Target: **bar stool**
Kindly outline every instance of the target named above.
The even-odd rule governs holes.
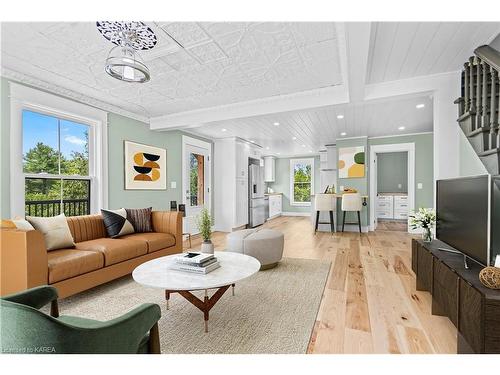
[[[315,233],[317,232],[319,224],[330,224],[331,228],[331,232],[334,232],[335,225],[334,221],[334,217],[333,213],[335,209],[335,196],[332,194],[315,194],[314,201],[316,213],[315,229]],[[329,211],[330,222],[319,222],[320,211]]]
[[[357,212],[359,232],[362,233],[361,227],[360,212],[362,208],[362,201],[360,193],[344,193],[342,196],[342,204],[341,208],[343,212],[342,232],[344,232],[345,219],[346,215],[346,211]]]

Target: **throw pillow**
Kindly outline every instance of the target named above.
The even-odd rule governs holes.
[[[127,216],[126,209],[122,208],[117,210],[107,210],[101,209],[102,214],[104,223],[107,233],[109,237],[114,238],[124,235],[134,233],[134,228]]]
[[[61,214],[53,217],[35,217],[27,216],[26,219],[35,229],[40,231],[44,236],[47,251],[74,247],[74,242],[66,218],[64,214]]]
[[[127,216],[133,226],[135,232],[137,233],[152,232],[152,226],[151,219],[152,207],[147,208],[139,209],[130,209],[126,208]]]

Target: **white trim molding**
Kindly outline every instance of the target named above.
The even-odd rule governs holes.
[[[288,212],[283,212],[282,211],[281,216],[292,216],[303,217],[307,217],[311,216],[311,213],[309,212],[298,212],[286,211]]]
[[[376,160],[376,154],[382,153],[399,152],[408,152],[408,161],[407,159],[408,167],[408,209],[409,213],[415,209],[415,160],[415,143],[397,143],[395,144],[373,145],[370,146],[370,163],[369,161],[370,168],[369,179],[370,193],[369,228],[371,232],[376,229],[376,208],[377,186],[376,180],[377,176],[375,172],[377,167],[375,166]]]
[[[289,181],[290,197],[290,206],[303,207],[310,207],[312,202],[295,202],[293,196],[294,198],[294,165],[299,164],[297,163],[310,164],[311,166],[311,196],[315,191],[315,186],[314,177],[315,173],[314,164],[314,158],[296,158],[290,159],[290,177]]]
[[[87,105],[13,82],[9,82],[10,96],[10,189],[11,217],[20,216],[24,217],[25,211],[24,193],[25,189],[25,177],[23,170],[22,112],[25,109],[85,124],[90,126],[89,135],[89,152],[92,156],[89,166],[89,174],[91,181],[91,213],[97,213],[102,208],[107,208],[108,200],[108,184],[107,113],[103,111]]]
[[[77,92],[31,76],[6,68],[2,67],[1,72],[1,76],[7,79],[26,85],[30,86],[34,88],[58,95],[101,110],[125,116],[149,124],[149,117],[145,114],[140,114],[124,109],[123,108],[88,96]]]

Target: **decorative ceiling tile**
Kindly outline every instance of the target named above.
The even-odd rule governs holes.
[[[161,28],[170,36],[178,42],[182,47],[187,48],[191,46],[209,41],[210,39],[203,29],[196,23],[192,22],[177,22],[173,23],[169,23],[161,24]]]
[[[113,46],[99,34],[93,22],[73,23],[2,23],[2,62],[7,68],[42,79],[50,79],[54,84],[121,105],[124,110],[139,108],[141,115],[145,112],[156,115],[172,114],[181,110],[191,110],[313,89],[341,84],[340,65],[334,23],[314,23],[310,31],[308,24],[282,23],[171,23],[153,22],[147,23],[158,36],[158,47],[141,54],[151,72],[151,81],[142,85],[134,85],[115,80],[104,73],[104,62]],[[159,107],[140,87],[149,87],[162,96],[161,114],[157,112]],[[188,49],[182,48],[173,39]]]
[[[216,43],[212,41],[204,44],[195,46],[188,49],[189,53],[193,55],[199,61],[203,64],[224,59],[229,58]]]

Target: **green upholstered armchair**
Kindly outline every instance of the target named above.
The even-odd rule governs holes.
[[[69,316],[59,316],[57,301],[57,289],[50,286],[41,286],[1,298],[1,323],[0,332],[2,353],[85,353],[89,354],[106,353],[128,354],[139,353],[160,353],[158,321],[162,315],[159,306],[155,304],[144,304],[136,308],[120,317],[105,322]],[[51,316],[38,310],[51,302]]]

